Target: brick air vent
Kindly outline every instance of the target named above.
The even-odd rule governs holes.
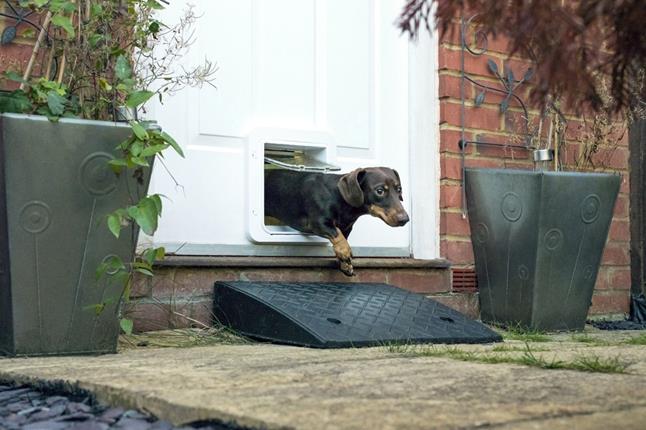
[[[468,293],[472,293],[477,291],[477,281],[476,274],[475,270],[470,268],[457,269],[453,268],[452,271],[452,292]]]

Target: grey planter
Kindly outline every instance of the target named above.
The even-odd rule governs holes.
[[[619,175],[595,173],[541,172],[486,169],[465,169],[465,182],[468,213],[478,282],[481,317],[483,321],[505,325],[519,325],[526,328],[555,331],[583,329],[586,319],[621,180]]]
[[[146,192],[150,173],[142,186],[126,175],[117,178],[106,164],[113,157],[116,145],[129,136],[130,127],[107,122],[65,119],[53,124],[44,117],[6,114],[0,117],[0,353],[7,355],[93,354],[115,352],[119,331],[117,315],[122,286],[114,282],[97,282],[95,273],[100,262],[109,256],[116,255],[127,261],[132,258],[135,232],[125,230],[118,241],[106,228],[105,215],[128,203],[129,192]],[[92,305],[108,303],[103,312],[97,313]]]

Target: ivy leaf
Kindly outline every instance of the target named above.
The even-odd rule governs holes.
[[[130,125],[136,137],[141,140],[145,140],[149,138],[148,133],[143,126],[139,123],[135,121],[130,121]]]
[[[145,167],[149,167],[149,165],[148,161],[144,158],[135,156],[136,157],[131,157],[130,160],[133,164]]]
[[[127,96],[126,102],[126,106],[131,108],[136,107],[144,103],[156,93],[145,90],[141,90],[143,91],[138,91],[131,94]]]
[[[482,105],[485,99],[485,90],[483,90],[476,96],[475,101],[475,105],[476,107]]]
[[[95,304],[86,306],[82,309],[87,310],[93,310],[95,313],[95,315],[99,316],[103,311],[105,309],[106,305],[105,303],[101,303],[99,304]]]
[[[17,90],[7,94],[5,93],[0,93],[0,113],[8,112],[15,113],[21,113],[30,112],[33,108],[32,104],[30,100],[25,93],[21,90]]]
[[[527,81],[531,79],[533,77],[534,73],[534,69],[530,67],[531,68],[528,68],[523,77],[523,81]]]
[[[68,38],[72,38],[75,34],[74,26],[71,18],[63,15],[57,14],[52,18],[51,22],[55,25],[60,27],[64,29],[67,34]]]
[[[142,254],[142,258],[150,265],[152,265],[155,260],[156,253],[156,249],[154,248],[147,248]]]
[[[76,5],[74,1],[64,1],[62,5],[62,10],[68,13],[72,13],[76,11]]]
[[[95,48],[104,38],[104,36],[100,34],[93,34],[88,37],[88,42],[91,48]]]
[[[155,251],[155,260],[160,260],[164,259],[165,255],[165,248],[163,247],[157,247]]]
[[[152,236],[157,228],[158,219],[159,213],[154,202],[151,198],[145,197],[137,204],[138,211],[135,220],[141,228],[147,235]]]
[[[27,28],[22,31],[21,32],[21,37],[26,38],[34,38],[36,35],[35,30],[32,28]]]
[[[134,219],[138,216],[139,210],[137,206],[129,206],[127,209],[127,215]]]
[[[110,84],[104,77],[100,77],[98,80],[99,82],[99,86],[105,91],[110,91],[112,90],[112,86]]]
[[[108,269],[108,266],[106,262],[101,262],[98,266],[96,270],[96,280],[98,280],[104,276]]]
[[[133,326],[133,320],[125,318],[121,318],[120,321],[120,327],[126,335],[130,335],[132,334]]]
[[[128,166],[128,165],[125,159],[115,159],[109,161],[108,164],[111,168],[117,175],[121,173],[122,170]]]
[[[156,0],[148,0],[147,3],[147,4],[151,9],[160,10],[164,9],[164,6],[161,4]]]
[[[103,9],[102,5],[93,3],[92,5],[91,3],[91,15],[94,16],[100,15],[103,11]]]
[[[130,65],[128,61],[124,55],[119,55],[115,63],[115,69],[114,71],[116,76],[119,80],[123,80],[127,79],[131,77],[131,69]]]
[[[168,147],[168,145],[166,144],[157,144],[159,145],[154,145],[147,147],[141,151],[140,156],[144,157],[148,157],[156,154],[162,151]]]
[[[130,147],[130,151],[133,156],[138,157],[140,156],[144,148],[143,144],[141,140],[135,140]]]
[[[108,273],[112,276],[116,275],[117,273],[125,271],[126,268],[122,260],[118,256],[112,255],[104,261],[99,264],[96,271],[96,276],[97,280],[98,280],[107,273]]]
[[[114,214],[110,214],[107,219],[108,228],[116,238],[119,238],[120,233],[121,229],[121,219],[118,215]]]
[[[148,32],[154,35],[155,35],[159,32],[160,28],[160,23],[157,21],[152,21],[149,26],[148,28]]]
[[[60,95],[56,90],[50,90],[47,94],[47,103],[50,110],[52,114],[60,116],[64,113],[65,107],[66,99]]]
[[[135,268],[134,271],[142,274],[146,276],[153,277],[154,275],[152,271],[148,269],[144,268]]]
[[[184,153],[179,145],[171,136],[166,133],[162,131],[161,133],[160,131],[160,135],[161,139],[171,145],[176,152],[182,157],[184,157]]]
[[[499,76],[498,66],[497,65],[492,59],[488,59],[487,62],[488,67],[489,69],[494,75]]]
[[[162,203],[161,198],[159,194],[155,194],[148,197],[152,200],[158,213],[160,217],[162,213]]]
[[[8,79],[15,82],[23,83],[27,84],[28,82],[27,81],[23,79],[23,77],[16,72],[14,71],[6,71],[5,73],[4,71],[4,76]]]

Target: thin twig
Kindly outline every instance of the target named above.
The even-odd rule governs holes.
[[[203,322],[194,319],[186,315],[173,310],[171,310],[172,314],[183,318],[189,321],[201,326],[203,328],[207,329],[211,329],[212,327],[203,323]]]
[[[45,71],[44,77],[49,80],[50,78],[51,70],[54,58],[55,48],[55,46],[53,42],[51,47],[50,47],[48,59],[46,69],[46,73]]]
[[[27,66],[23,75],[23,81],[20,85],[20,89],[24,91],[25,84],[31,76],[32,71],[37,55],[46,33],[46,29],[51,21],[52,16],[52,12],[47,12],[40,32],[32,50],[32,53]]]

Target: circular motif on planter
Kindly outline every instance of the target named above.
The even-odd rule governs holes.
[[[82,185],[90,194],[97,195],[104,195],[110,193],[116,188],[117,180],[116,176],[107,163],[114,158],[112,155],[102,152],[96,152],[86,157],[81,164],[79,171],[80,181]]]
[[[563,234],[561,230],[556,228],[548,230],[544,237],[545,245],[546,249],[550,251],[554,251],[560,247],[563,241]]]
[[[109,260],[113,258],[119,258],[119,257],[113,254],[108,254],[110,255],[106,255],[102,260],[101,263],[105,263]],[[105,273],[109,275],[113,275],[120,271],[119,270],[118,268],[110,268],[112,269],[107,269]]]
[[[487,242],[489,235],[489,231],[487,226],[483,223],[478,223],[475,229],[474,235],[476,242],[480,243],[482,244]]]
[[[517,221],[521,217],[522,213],[522,202],[520,198],[515,192],[509,192],[504,195],[501,205],[501,210],[503,215],[508,221],[513,222]]]
[[[518,268],[518,277],[522,280],[528,280],[529,278],[529,269],[524,265],[520,265]]]
[[[581,205],[581,217],[584,223],[588,224],[596,221],[599,215],[599,210],[601,205],[600,198],[595,194],[591,194],[586,197]]]
[[[30,201],[22,209],[20,215],[20,226],[27,232],[35,234],[40,233],[46,230],[50,224],[51,220],[51,211],[48,205],[41,201]]]
[[[590,266],[585,267],[583,271],[583,278],[588,281],[592,279],[594,273],[594,269],[592,265],[588,265]]]

